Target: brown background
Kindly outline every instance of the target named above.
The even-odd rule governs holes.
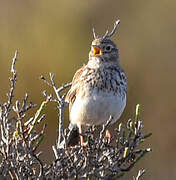
[[[87,62],[90,46],[92,39],[92,27],[95,27],[97,32],[101,35],[104,34],[107,28],[111,29],[115,20],[119,18],[121,22],[119,30],[114,39],[118,46],[120,51],[121,63],[127,74],[129,86],[128,91],[128,101],[127,106],[121,120],[124,121],[133,116],[135,111],[135,105],[138,103],[142,104],[142,117],[145,127],[145,132],[152,132],[153,136],[145,142],[147,148],[149,145],[154,151],[148,155],[123,179],[132,179],[132,175],[136,175],[137,171],[141,168],[146,168],[147,172],[144,179],[149,180],[163,180],[176,178],[176,147],[175,114],[176,110],[175,99],[176,86],[175,79],[176,57],[176,1],[172,0],[128,0],[124,1],[120,0],[91,0],[87,1],[83,0],[47,0],[32,0],[24,1],[20,0],[6,1],[0,0],[0,88],[0,102],[5,101],[9,85],[8,77],[12,58],[16,49],[19,49],[19,55],[18,62],[16,67],[18,71],[18,84],[15,92],[16,98],[22,98],[25,92],[28,92],[33,102],[39,105],[43,99],[41,92],[48,87],[38,79],[41,74],[48,75],[49,71],[55,73],[58,86],[71,80],[74,73],[82,64]],[[55,105],[49,105],[46,113],[47,131],[47,136],[41,148],[43,151],[42,159],[51,162],[54,157],[50,146],[55,143],[57,132],[57,114]]]

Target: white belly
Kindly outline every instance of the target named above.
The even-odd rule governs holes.
[[[77,96],[75,101],[73,104],[70,114],[70,119],[73,124],[90,125],[99,125],[104,123],[109,119],[110,115],[113,117],[113,123],[119,119],[126,105],[126,95],[122,98],[121,96],[115,95],[112,93],[102,92],[100,93],[94,93],[93,92],[91,96],[86,95],[83,99],[79,96]]]

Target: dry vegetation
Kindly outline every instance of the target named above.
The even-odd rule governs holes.
[[[63,91],[71,85],[69,83],[59,88],[56,87],[54,80],[54,75],[50,73],[50,80],[48,81],[42,76],[43,81],[53,88],[55,95],[48,95],[46,91],[43,92],[45,98],[36,113],[31,117],[27,117],[26,112],[35,106],[32,102],[28,102],[28,95],[26,94],[22,101],[18,100],[14,103],[14,93],[17,77],[17,71],[15,70],[15,66],[17,58],[17,53],[16,51],[11,68],[12,76],[10,79],[10,89],[7,102],[1,104],[0,109],[0,134],[1,138],[0,142],[0,178],[3,179],[117,179],[122,177],[127,172],[131,170],[135,165],[146,153],[152,150],[149,148],[142,148],[140,144],[144,142],[145,139],[151,135],[151,133],[144,135],[142,131],[143,125],[139,115],[140,111],[140,106],[136,105],[136,115],[134,119],[128,120],[127,126],[120,124],[111,140],[105,139],[105,131],[111,120],[111,116],[108,121],[102,128],[98,136],[96,135],[97,127],[90,127],[86,134],[88,141],[88,147],[81,147],[79,144],[74,146],[68,146],[68,140],[72,129],[68,128],[64,129],[64,108],[67,106],[64,101],[65,95]],[[59,112],[59,130],[57,144],[52,147],[56,160],[50,164],[44,164],[40,158],[40,153],[36,153],[44,139],[46,126],[45,123],[41,131],[36,131],[36,126],[41,126],[41,123],[45,116],[44,111],[49,102],[56,102]],[[135,178],[133,177],[134,180],[139,180],[145,172],[145,170],[140,170]]]

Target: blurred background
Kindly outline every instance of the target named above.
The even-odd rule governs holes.
[[[0,104],[7,99],[6,94],[9,89],[9,81],[11,60],[14,55],[15,49],[19,50],[18,61],[16,67],[18,71],[18,79],[15,94],[17,99],[23,98],[26,91],[29,95],[31,101],[39,106],[44,99],[41,92],[46,89],[49,92],[53,92],[39,78],[42,74],[48,77],[48,72],[54,72],[58,88],[62,83],[70,82],[76,70],[87,62],[91,42],[93,38],[92,31],[92,27],[95,27],[96,31],[99,35],[103,35],[107,29],[111,30],[116,19],[120,19],[121,21],[118,32],[113,38],[119,48],[122,66],[125,70],[128,78],[128,99],[127,106],[121,120],[122,122],[126,122],[130,117],[134,117],[135,111],[135,105],[139,102],[142,106],[142,119],[145,126],[145,132],[152,132],[154,135],[145,142],[145,146],[153,148],[153,152],[146,155],[124,179],[132,179],[132,175],[136,175],[139,169],[144,168],[148,170],[143,179],[148,180],[157,180],[176,179],[176,130],[175,132],[176,121],[175,114],[176,110],[175,99],[176,85],[175,81],[176,55],[176,24],[175,19],[176,13],[175,9],[176,5],[176,1],[170,0],[150,0],[146,1],[142,0],[128,0],[124,1],[120,0],[113,1],[101,0],[88,0],[90,1],[76,0],[71,1],[65,0],[54,0],[50,1],[44,0],[40,0],[36,1],[32,0],[24,1],[20,0],[6,1],[0,0],[0,80],[1,84],[0,91]],[[43,151],[42,159],[46,162],[50,162],[55,159],[50,145],[55,144],[57,133],[57,113],[55,104],[49,104],[44,122],[48,124],[46,132],[47,136],[40,149]]]

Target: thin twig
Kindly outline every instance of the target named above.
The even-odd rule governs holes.
[[[107,30],[104,36],[103,35],[103,39],[110,38],[112,35],[113,37],[113,35],[117,30],[118,25],[120,24],[120,20],[118,20],[114,23],[114,27],[112,31],[111,32],[110,34]]]
[[[41,76],[41,79],[50,86],[52,87],[55,93],[57,99],[55,99],[55,102],[57,102],[59,111],[59,120],[58,124],[59,124],[58,132],[57,147],[59,147],[60,143],[63,141],[64,137],[64,110],[66,105],[65,102],[65,95],[62,96],[62,91],[71,86],[71,83],[64,84],[64,85],[59,88],[56,87],[56,84],[54,79],[54,75],[53,73],[49,73],[50,78],[50,82],[46,80],[44,76]],[[43,93],[46,98],[47,96],[46,91],[43,92]],[[52,101],[54,101],[53,98]]]
[[[135,179],[135,177],[133,177],[133,180],[140,180],[141,177],[145,174],[146,170],[144,169],[140,169],[142,170],[139,170],[137,175]]]

